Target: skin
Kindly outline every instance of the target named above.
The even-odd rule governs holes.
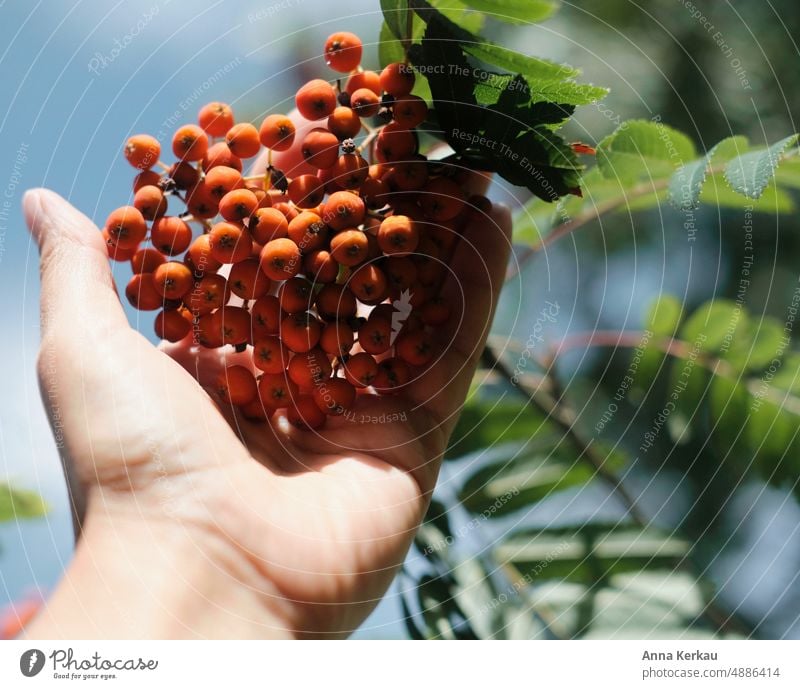
[[[243,362],[230,348],[197,351],[190,339],[156,347],[130,327],[117,295],[100,233],[92,222],[51,190],[28,191],[23,202],[26,219],[41,254],[42,341],[39,362],[40,386],[61,451],[80,530],[75,555],[55,592],[25,632],[32,638],[222,638],[343,637],[355,629],[375,606],[391,582],[426,511],[447,442],[465,398],[489,328],[508,257],[511,223],[507,208],[495,207],[491,218],[469,225],[450,264],[455,274],[442,289],[457,304],[467,303],[463,319],[435,329],[444,355],[420,378],[396,397],[358,396],[351,418],[333,417],[320,433],[289,428],[282,414],[261,425],[241,418],[207,392],[223,365]],[[299,154],[294,149],[275,157],[288,170]],[[405,421],[359,422],[362,416],[393,415]],[[473,192],[485,189],[486,180],[475,177]]]

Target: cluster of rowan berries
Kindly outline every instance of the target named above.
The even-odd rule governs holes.
[[[298,427],[319,428],[328,415],[342,414],[354,404],[357,394],[387,394],[396,391],[430,363],[435,353],[431,331],[449,320],[452,309],[439,294],[447,263],[470,212],[489,210],[486,198],[464,198],[460,170],[453,177],[444,165],[420,155],[417,128],[427,119],[426,101],[410,93],[416,79],[408,64],[392,63],[379,74],[361,69],[362,42],[350,32],[331,35],[325,44],[325,57],[331,69],[349,75],[345,83],[314,78],[298,90],[295,104],[302,118],[321,123],[300,142],[303,159],[317,174],[280,170],[272,165],[272,152],[286,151],[295,144],[296,127],[288,115],[270,114],[259,126],[236,121],[230,106],[215,101],[200,108],[197,124],[182,125],[174,134],[171,147],[178,162],[163,164],[159,141],[150,135],[131,136],[124,149],[125,157],[139,172],[133,183],[133,202],[111,212],[102,231],[112,260],[130,261],[134,273],[124,292],[133,306],[142,310],[158,310],[154,328],[158,337],[175,342],[191,336],[195,344],[212,348],[229,345],[252,354],[252,366],[230,365],[217,380],[217,393],[252,419],[265,419],[281,408]],[[257,156],[264,146],[268,151],[266,173],[244,177],[242,161]],[[182,212],[167,214],[176,201],[184,205]]]

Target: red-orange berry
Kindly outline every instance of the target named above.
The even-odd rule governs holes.
[[[423,189],[420,198],[420,204],[427,217],[435,221],[445,221],[453,219],[463,210],[465,205],[463,191],[459,185],[451,179],[441,177],[429,181]]]
[[[201,107],[198,116],[198,122],[200,126],[209,136],[220,137],[225,135],[235,122],[234,114],[231,107],[227,104],[220,102],[211,102]]]
[[[352,94],[362,88],[366,88],[372,91],[377,95],[381,94],[380,77],[375,71],[366,70],[352,74],[348,79],[345,89],[347,93]]]
[[[240,158],[231,151],[226,142],[218,142],[210,146],[203,161],[203,169],[207,172],[212,169],[219,166],[231,167],[239,171],[243,170],[243,164]]]
[[[191,270],[183,263],[175,261],[170,261],[164,263],[157,267],[153,273],[153,283],[155,288],[158,293],[167,299],[180,299],[188,293],[193,285],[193,279]]]
[[[372,264],[366,264],[359,267],[351,276],[347,284],[349,288],[357,298],[366,304],[376,304],[381,302],[387,295],[388,287],[385,275],[378,267]]]
[[[355,138],[361,130],[362,126],[361,119],[351,107],[338,106],[334,110],[328,117],[327,126],[330,131],[341,140]]]
[[[118,247],[123,248],[135,247],[143,240],[147,233],[147,224],[141,212],[133,206],[123,206],[114,210],[108,217],[105,224],[105,229],[110,237]]]
[[[310,280],[314,283],[328,284],[333,282],[337,279],[339,271],[339,264],[331,255],[329,251],[323,250],[309,252],[303,259],[303,270]]]
[[[161,150],[161,146],[157,139],[149,135],[143,134],[131,136],[127,141],[124,148],[124,153],[125,157],[132,166],[140,170],[146,170],[152,167],[159,161]]]
[[[285,316],[280,307],[277,297],[273,295],[264,295],[256,300],[251,307],[251,322],[253,333],[253,339],[257,340],[266,336],[279,334],[280,323]]]
[[[241,173],[236,169],[225,166],[218,166],[206,172],[205,185],[208,189],[210,194],[219,201],[228,193],[233,190],[244,188],[244,183]]]
[[[228,222],[222,222],[213,226],[209,234],[209,244],[211,256],[222,263],[235,263],[250,257],[252,249],[252,241],[248,232],[239,225]]]
[[[188,211],[196,218],[205,219],[212,218],[218,214],[218,205],[219,199],[212,194],[210,189],[205,181],[201,181],[194,187],[187,192],[186,199]]]
[[[304,278],[300,277],[293,277],[282,284],[278,291],[278,299],[282,310],[289,314],[308,311],[313,301],[313,293],[312,284]]]
[[[255,399],[248,403],[243,405],[239,405],[239,410],[245,418],[251,421],[266,421],[274,410],[267,408],[257,396]]]
[[[409,64],[401,63],[391,63],[383,69],[380,75],[380,85],[382,90],[397,98],[410,94],[415,82],[415,77],[413,69]]]
[[[133,206],[138,209],[146,220],[153,220],[162,216],[167,212],[167,200],[161,189],[156,186],[148,185],[140,188],[135,194],[133,201]]]
[[[411,160],[396,164],[392,170],[391,179],[393,186],[402,191],[416,191],[422,189],[428,181],[428,167],[424,159],[421,160]]]
[[[335,284],[325,284],[316,296],[316,303],[317,311],[321,317],[327,320],[335,320],[339,319],[344,320],[355,317],[357,310],[357,303],[354,295],[346,286]]]
[[[417,331],[409,333],[401,333],[397,338],[394,344],[395,346],[396,356],[411,365],[420,367],[428,365],[432,359],[434,354],[434,350],[432,341],[429,335],[423,331]]]
[[[419,313],[423,323],[429,326],[437,326],[442,325],[447,322],[450,318],[452,310],[449,303],[442,296],[436,296],[422,305]]]
[[[242,307],[226,305],[219,309],[217,316],[218,322],[221,329],[222,340],[224,344],[237,345],[243,344],[249,341],[251,333],[251,317],[249,312]]]
[[[363,47],[360,38],[351,32],[337,32],[328,37],[326,41],[324,51],[326,62],[333,70],[344,73],[350,72],[356,69],[359,65],[361,61]]]
[[[110,259],[120,262],[131,260],[137,251],[138,245],[127,247],[120,247],[113,238],[112,239],[105,228],[101,232],[102,238],[106,245],[107,252]]]
[[[369,176],[362,183],[359,190],[361,197],[367,208],[374,210],[382,208],[386,205],[390,190],[387,184],[381,180]]]
[[[295,126],[291,119],[285,115],[279,114],[273,114],[266,117],[261,124],[259,132],[260,143],[267,148],[277,151],[283,151],[289,149],[292,145],[294,141],[296,130]]]
[[[341,230],[358,226],[364,221],[366,211],[363,200],[353,192],[341,191],[330,195],[322,208],[322,220],[334,230]]]
[[[156,310],[162,307],[164,299],[160,293],[156,290],[152,273],[135,274],[128,283],[125,290],[126,296],[131,305],[140,310],[149,311]]]
[[[226,142],[231,152],[240,159],[253,157],[259,153],[261,145],[258,130],[251,123],[239,123],[230,128],[226,134]]]
[[[189,225],[179,217],[173,216],[165,216],[155,221],[151,228],[151,241],[154,247],[166,255],[175,255],[180,254],[187,250],[192,242],[192,231]]]
[[[296,106],[301,115],[307,120],[318,120],[329,116],[337,106],[337,97],[334,88],[326,81],[319,79],[315,79],[308,82],[297,91],[296,98]]]
[[[188,162],[184,161],[178,161],[171,166],[167,176],[174,182],[176,188],[182,190],[188,190],[196,185],[200,178],[200,171]]]
[[[413,95],[408,95],[395,101],[392,109],[394,121],[399,125],[407,129],[411,129],[420,125],[426,120],[428,112],[427,105],[423,99]]]
[[[355,401],[356,395],[355,387],[344,379],[334,377],[322,381],[314,390],[312,394],[314,401],[319,409],[327,415],[340,415],[352,407]]]
[[[260,255],[260,263],[261,269],[270,279],[275,281],[286,280],[296,275],[300,270],[302,261],[300,250],[295,242],[287,238],[279,238],[270,241],[264,245]]]
[[[313,314],[305,312],[291,314],[282,320],[280,328],[280,338],[288,348],[294,352],[307,352],[316,346],[321,336],[321,327],[319,322]]]
[[[416,249],[419,239],[419,234],[416,224],[408,216],[398,215],[392,215],[382,221],[377,234],[377,240],[381,250],[388,255],[401,255],[411,253]]]
[[[386,125],[380,132],[377,137],[375,150],[379,161],[384,162],[395,162],[409,159],[414,155],[417,145],[417,141],[413,132],[393,122]]]
[[[382,360],[378,366],[378,373],[372,386],[379,392],[383,394],[392,393],[406,385],[409,381],[411,376],[408,366],[404,361],[395,357]]]
[[[354,266],[362,262],[366,259],[368,251],[368,241],[364,232],[356,229],[350,229],[341,232],[334,236],[330,243],[332,257],[341,264],[347,266]]]
[[[310,211],[304,211],[288,223],[288,236],[299,248],[302,253],[308,253],[320,249],[325,245],[329,232],[328,228],[319,215]]]
[[[207,274],[193,284],[192,288],[183,298],[184,305],[196,316],[207,314],[223,306],[229,298],[229,293],[226,280],[223,276],[216,274]]]
[[[158,186],[161,180],[161,176],[158,172],[148,169],[141,172],[134,177],[133,188],[134,193],[138,192],[142,187],[150,185],[154,186]]]
[[[374,357],[370,354],[366,352],[360,352],[348,357],[343,366],[346,380],[357,387],[362,388],[372,385],[378,373],[378,365]]]
[[[323,327],[320,338],[319,345],[322,350],[331,355],[338,356],[342,356],[349,353],[354,343],[354,334],[352,328],[340,321],[336,321],[328,323]]]
[[[303,140],[301,150],[303,157],[308,164],[318,169],[326,169],[332,167],[335,163],[339,154],[339,141],[336,136],[327,130],[321,128],[317,128],[310,131]]]
[[[221,267],[222,263],[218,261],[211,255],[210,241],[208,234],[202,234],[192,241],[188,250],[187,256],[197,275],[201,275],[207,272],[214,273]]]
[[[380,107],[380,98],[376,93],[369,89],[365,88],[355,90],[351,95],[350,107],[357,113],[359,117],[364,118],[372,117],[377,114]]]
[[[275,239],[284,238],[288,237],[288,223],[285,215],[275,208],[261,208],[256,210],[249,222],[248,227],[254,240],[258,243],[264,245]]]
[[[324,185],[321,180],[314,175],[308,174],[295,177],[289,184],[287,192],[290,199],[297,207],[306,209],[318,206],[322,201],[325,194]]]
[[[233,365],[228,367],[220,373],[216,381],[215,390],[225,402],[235,405],[242,405],[250,403],[256,398],[258,390],[255,378],[249,369],[240,365]]]
[[[390,320],[382,317],[374,317],[371,315],[366,322],[362,324],[358,331],[358,342],[361,348],[366,352],[374,355],[381,354],[389,350],[391,343],[391,335],[392,329]]]
[[[331,169],[331,180],[338,187],[343,190],[354,189],[358,189],[367,178],[369,173],[369,165],[360,155],[354,154],[344,154],[339,156],[336,162]]]
[[[207,153],[209,144],[207,135],[198,125],[188,124],[179,128],[175,133],[173,137],[172,144],[173,153],[179,160],[188,161],[198,161],[203,159]]]
[[[285,370],[290,358],[290,353],[288,349],[278,337],[272,336],[267,336],[256,340],[253,346],[253,363],[260,370],[269,374],[278,374]]]
[[[326,417],[325,413],[318,407],[311,395],[305,395],[301,394],[287,410],[287,418],[291,424],[299,428],[311,430],[319,428],[325,423]]]
[[[289,407],[299,396],[299,390],[297,384],[292,381],[284,372],[276,374],[264,374],[259,378],[258,385],[258,390],[260,399],[266,408],[274,410]]]
[[[389,256],[382,265],[385,274],[390,287],[397,292],[409,289],[417,281],[417,268],[413,261],[408,257],[396,256]]]
[[[254,300],[263,296],[270,290],[271,282],[261,269],[257,258],[251,257],[235,263],[232,267],[228,277],[228,282],[231,292],[245,300]]]
[[[295,354],[291,359],[287,368],[288,377],[302,390],[310,390],[327,378],[331,375],[332,369],[328,356],[318,347],[305,352]]]
[[[192,331],[192,317],[187,311],[173,310],[161,311],[156,317],[154,324],[154,330],[157,337],[170,342],[177,342],[184,339]]]
[[[248,218],[254,213],[258,206],[258,199],[252,191],[243,188],[232,190],[226,193],[221,199],[219,205],[219,212],[225,219],[231,222],[240,222]]]
[[[134,274],[147,273],[152,273],[159,265],[163,264],[166,260],[163,254],[155,248],[143,248],[136,251],[134,255],[130,258],[132,271]]]

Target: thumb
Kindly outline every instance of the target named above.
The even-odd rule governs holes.
[[[27,191],[22,202],[25,219],[40,252],[42,327],[42,337],[55,337],[62,342],[78,329],[85,335],[101,337],[110,331],[128,328],[127,320],[115,290],[106,248],[98,228],[87,218],[59,195],[45,188]]]

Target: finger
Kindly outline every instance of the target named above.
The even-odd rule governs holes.
[[[100,232],[92,222],[59,195],[46,189],[27,191],[23,199],[23,210],[28,227],[39,248],[41,281],[42,337],[53,336],[63,340],[79,332],[83,337],[96,338],[111,332],[128,329],[127,320],[114,287],[107,251]]]
[[[302,117],[297,110],[293,109],[288,115],[294,124],[296,129],[295,137],[292,145],[287,151],[273,151],[272,156],[272,165],[286,175],[290,179],[301,174],[317,174],[317,170],[306,163],[302,153],[302,143],[306,136],[313,128],[325,126],[326,120],[310,121]],[[265,150],[258,157],[251,167],[250,175],[262,174],[266,169],[268,162],[269,152]]]
[[[440,355],[434,364],[409,386],[408,393],[416,404],[421,405],[442,428],[446,437],[452,431],[481,356],[489,332],[503,282],[510,249],[512,224],[510,212],[506,206],[495,205],[490,213],[471,221],[459,242],[449,267],[450,273],[442,288],[442,295],[453,306],[453,314],[448,324],[437,330],[437,344]]]

